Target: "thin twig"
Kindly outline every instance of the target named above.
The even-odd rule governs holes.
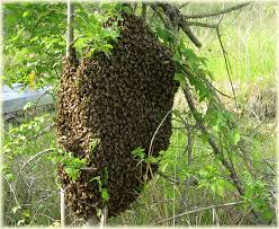
[[[60,191],[60,206],[61,222],[61,227],[64,228],[65,226],[65,191],[61,186]]]
[[[236,107],[237,107],[235,91],[234,89],[232,80],[231,75],[231,71],[229,63],[229,60],[227,58],[226,54],[227,54],[226,52],[222,41],[220,31],[218,26],[216,29],[216,31],[218,39],[219,42],[221,47],[224,58],[226,70],[228,75],[232,90],[233,94],[233,96],[235,103]]]
[[[188,25],[191,26],[203,27],[216,29],[218,26],[219,25],[213,24],[204,23],[200,22],[188,21]]]
[[[152,152],[152,147],[154,140],[160,129],[162,125],[165,121],[167,117],[168,117],[171,112],[171,108],[164,117],[161,122],[158,126],[153,135],[150,143],[149,149],[148,156],[150,156]]]
[[[38,116],[37,108],[39,103],[39,102],[43,96],[44,96],[49,93],[49,91],[53,90],[52,86],[51,88],[47,89],[44,93],[40,95],[35,104],[35,110]]]
[[[187,146],[186,151],[187,149],[188,157],[188,166],[190,166],[192,162],[192,151],[193,147],[192,142],[192,137],[191,128],[190,130],[189,125],[188,125],[187,125]],[[188,122],[187,118],[186,121],[187,124],[188,124]]]
[[[163,220],[156,222],[156,224],[158,224],[171,220],[182,217],[186,215],[187,215],[200,212],[213,209],[225,207],[237,205],[246,203],[242,201],[238,202],[226,203],[224,204],[214,205],[198,209],[185,212]]]
[[[25,168],[27,166],[33,161],[37,158],[47,153],[52,152],[56,149],[53,148],[49,148],[51,149],[48,149],[41,151],[37,153],[27,161],[25,163],[20,169],[16,180],[15,183],[15,187],[17,187],[17,184],[20,177],[21,173]]]
[[[205,79],[204,78],[205,83],[209,85],[210,87],[221,95],[228,98],[233,99],[232,97],[226,94],[215,87],[213,85],[209,80]]]
[[[187,6],[190,2],[189,0],[188,2],[184,3],[177,8],[181,9]]]
[[[21,207],[18,200],[15,192],[12,186],[9,182],[6,176],[4,176],[4,178],[6,181],[10,189],[10,190],[13,195],[13,196],[18,208],[20,208]]]
[[[250,2],[241,4],[225,9],[223,9],[223,10],[211,13],[207,13],[192,15],[184,15],[187,19],[192,18],[202,18],[218,16],[234,11],[242,8],[250,4]]]
[[[160,171],[157,171],[157,174],[164,178],[170,182],[175,185],[179,185],[180,183],[180,181],[176,179],[174,179],[166,175]]]

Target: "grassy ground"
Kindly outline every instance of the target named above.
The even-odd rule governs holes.
[[[234,111],[239,119],[239,125],[244,133],[245,141],[250,153],[249,158],[252,158],[253,170],[258,173],[260,178],[268,182],[271,187],[275,187],[275,177],[269,176],[275,172],[276,144],[274,116],[262,111],[267,107],[274,113],[275,107],[275,76],[276,68],[275,58],[276,42],[274,5],[260,3],[250,9],[224,17],[221,30],[223,43],[229,58],[232,70],[232,79],[239,107],[235,108],[234,100],[221,96],[224,103]],[[253,223],[247,215],[249,211],[246,205],[229,206],[220,208],[216,207],[186,215],[178,219],[171,219],[162,223],[160,221],[184,212],[204,208],[221,203],[227,203],[236,202],[238,199],[234,188],[227,187],[223,190],[215,190],[207,186],[204,178],[200,175],[214,166],[219,166],[214,160],[213,154],[209,145],[196,138],[192,138],[193,144],[192,160],[189,164],[187,150],[187,133],[181,124],[174,120],[170,148],[164,153],[160,168],[165,177],[156,175],[129,210],[117,217],[109,220],[109,225],[174,225],[241,225]],[[44,118],[35,122],[31,128],[20,127],[12,131],[7,128],[4,141],[6,153],[6,169],[4,183],[4,224],[9,225],[23,225],[29,223],[35,225],[51,225],[60,221],[59,202],[59,189],[57,184],[56,164],[50,160],[51,153],[41,156],[24,166],[30,158],[43,150],[56,147],[55,134],[53,129],[47,131],[43,134],[36,137],[37,131],[45,129],[53,122],[52,113]],[[207,29],[196,29],[204,48],[196,52],[208,58],[208,67],[213,73],[215,80],[215,86],[226,94],[232,96],[232,92],[225,66],[222,52],[214,31]],[[178,92],[175,107],[181,110],[186,108],[186,104],[182,94]],[[192,175],[198,178],[199,188],[194,181],[191,185],[180,182]],[[33,121],[31,117],[27,116],[21,119],[22,123]],[[16,176],[20,170],[21,178],[15,186]],[[217,175],[221,177],[225,175],[220,167]],[[243,166],[237,162],[237,168],[240,172]],[[21,208],[17,207],[16,201],[21,202]],[[11,127],[17,127],[13,123]],[[223,191],[223,195],[217,194]]]

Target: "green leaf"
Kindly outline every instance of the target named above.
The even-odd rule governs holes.
[[[70,167],[65,167],[65,171],[72,179],[72,180],[76,181],[78,179],[79,175],[79,169],[75,169]]]
[[[23,211],[22,215],[26,218],[29,218],[31,216],[29,210],[28,209],[24,211]]]
[[[233,136],[233,139],[234,145],[237,145],[240,140],[241,140],[241,136],[240,133],[236,132],[235,132]]]
[[[25,11],[22,16],[23,18],[28,16],[30,12],[29,11]]]
[[[225,181],[221,179],[217,179],[214,185],[215,185],[216,194],[222,197],[224,197],[225,185]]]
[[[139,147],[137,148],[131,152],[134,157],[134,158],[143,159],[145,156],[145,152],[144,154],[145,150],[142,148]]]
[[[106,188],[102,188],[101,194],[102,198],[103,199],[108,202],[109,198],[108,190]]]

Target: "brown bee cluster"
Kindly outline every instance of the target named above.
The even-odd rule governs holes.
[[[72,209],[74,213],[86,219],[95,214],[97,210],[107,205],[109,216],[114,216],[126,210],[139,194],[146,180],[150,179],[157,168],[156,164],[148,165],[135,157],[131,152],[138,147],[145,149],[146,156],[150,155],[157,157],[160,151],[168,149],[171,132],[171,116],[167,115],[172,107],[174,95],[178,87],[178,83],[174,79],[175,67],[171,60],[171,52],[161,44],[142,19],[132,15],[124,14],[122,16],[124,20],[118,23],[121,28],[120,36],[109,57],[103,53],[99,53],[89,58],[85,58],[79,62],[76,57],[74,49],[71,50],[71,55],[65,62],[57,102],[58,106],[57,129],[59,141],[66,151],[72,152],[75,157],[86,158],[88,163],[87,168],[81,169],[79,178],[74,181],[67,174],[61,164],[59,170],[65,192],[66,202]],[[101,194],[103,189],[108,189],[108,201],[103,198]],[[92,150],[92,141],[99,139],[97,146]],[[151,149],[150,148],[152,138],[155,133]],[[168,116],[163,123],[164,116]]]

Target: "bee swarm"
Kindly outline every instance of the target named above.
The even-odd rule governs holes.
[[[99,53],[89,58],[84,58],[79,62],[76,57],[74,49],[72,49],[70,57],[65,60],[61,83],[58,93],[58,101],[57,132],[60,143],[66,151],[72,152],[75,157],[87,158],[89,169],[81,170],[79,178],[74,182],[68,175],[60,163],[59,172],[65,192],[66,202],[72,209],[74,213],[86,219],[97,213],[97,209],[103,208],[107,204],[109,217],[114,216],[126,210],[137,197],[142,189],[146,177],[151,178],[151,169],[153,174],[158,169],[156,165],[148,166],[145,162],[141,162],[133,156],[131,152],[138,147],[144,148],[147,156],[152,137],[163,119],[172,107],[174,95],[178,87],[178,83],[174,81],[175,67],[171,60],[171,52],[161,44],[142,19],[132,15],[122,15],[124,20],[119,22],[121,29],[120,36],[109,57],[103,53]],[[151,155],[154,157],[158,156],[160,151],[168,149],[171,132],[171,119],[170,114],[161,126],[153,141]],[[102,187],[107,189],[110,198],[107,203],[101,196],[98,180],[91,178],[101,177]],[[101,139],[93,151],[89,148],[91,139]]]

